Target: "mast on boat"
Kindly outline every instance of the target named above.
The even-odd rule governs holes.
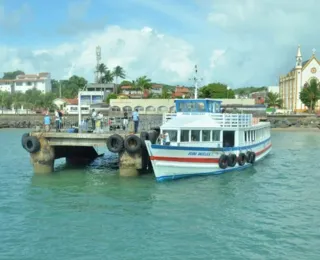
[[[194,99],[197,99],[198,97],[198,82],[202,81],[202,78],[199,79],[198,76],[198,70],[197,65],[195,65],[194,70],[194,77],[191,79],[189,80],[193,80],[195,89],[195,95]]]

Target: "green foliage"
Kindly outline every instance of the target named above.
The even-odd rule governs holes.
[[[63,80],[59,81],[55,80],[51,80],[52,89],[52,93],[57,97],[59,97],[60,95],[60,85],[61,83],[61,97],[68,98],[73,98],[77,97],[79,91],[84,89],[87,84],[87,80],[82,77],[81,77],[74,75],[67,80]]]
[[[106,103],[109,104],[110,103],[110,99],[117,99],[117,95],[113,93],[111,93],[107,96],[106,101]]]
[[[23,71],[19,70],[11,72],[4,72],[4,77],[3,75],[2,79],[6,79],[10,80],[17,79],[15,78],[19,75],[24,75],[25,73]]]
[[[139,89],[143,91],[146,89],[150,89],[152,85],[151,81],[152,80],[146,77],[148,76],[144,76],[137,78],[135,82],[134,81],[134,86]]]
[[[132,86],[133,84],[133,82],[132,81],[124,80],[119,84],[120,88],[122,86]]]
[[[266,89],[268,88],[264,86],[260,87],[256,87],[250,86],[252,87],[246,87],[234,89],[234,93],[241,96],[247,96],[252,93],[256,92],[260,92],[268,90]]]
[[[317,102],[320,98],[320,88],[319,84],[316,79],[312,79],[310,82],[310,84],[306,84],[305,86],[300,93],[300,99],[302,103],[308,107],[310,112],[313,111]]]
[[[211,83],[207,85],[200,88],[199,91],[199,97],[204,98],[212,98],[221,99],[228,98],[230,99],[235,98],[235,94],[233,90],[229,89],[229,91],[227,85],[220,83]]]
[[[28,110],[42,109],[46,109],[53,110],[55,107],[53,103],[53,101],[56,97],[57,96],[53,93],[48,93],[44,94],[40,91],[36,89],[30,89],[32,90],[28,90],[24,93],[18,92],[13,93],[3,92],[0,91],[0,104],[2,111],[5,109],[10,109],[12,106],[14,109],[18,109],[22,107],[20,106],[24,106],[24,108]]]
[[[277,107],[281,108],[283,104],[283,100],[280,97],[278,93],[268,92],[267,95],[265,102],[266,103],[268,104],[268,107]]]

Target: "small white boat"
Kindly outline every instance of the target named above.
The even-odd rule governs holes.
[[[146,145],[157,181],[176,179],[200,175],[220,174],[226,172],[244,169],[263,159],[271,150],[270,122],[260,122],[259,118],[254,118],[252,114],[229,114],[221,112],[221,102],[213,99],[175,99],[176,113],[168,115],[164,115],[164,120],[163,124],[160,128],[160,134],[169,134],[170,144],[153,144],[149,141],[145,141]]]

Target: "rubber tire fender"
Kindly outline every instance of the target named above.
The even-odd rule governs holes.
[[[248,152],[247,153],[248,161],[249,163],[254,164],[256,156],[256,154],[254,152],[250,151]]]
[[[157,140],[157,139],[159,136],[159,132],[156,131],[156,130],[152,130],[148,132],[150,142],[153,144],[155,144]]]
[[[236,165],[237,161],[237,156],[234,154],[230,154],[228,157],[228,166],[230,167],[234,167]]]
[[[30,134],[29,133],[25,133],[22,135],[21,142],[22,146],[25,150],[26,144],[26,138],[30,136]]]
[[[149,136],[148,132],[145,131],[140,133],[140,138],[142,143],[142,147],[146,147],[145,140],[149,140]]]
[[[137,136],[133,134],[128,136],[127,136],[124,141],[124,146],[127,152],[132,154],[136,153],[140,150],[142,146],[142,142],[140,138]],[[133,146],[131,143],[132,141],[134,144]]]
[[[226,169],[228,165],[228,156],[224,154],[222,154],[219,159],[219,167],[222,169]]]
[[[107,147],[109,151],[115,153],[119,153],[123,151],[124,147],[124,140],[121,135],[116,134],[112,134],[107,140]]]
[[[244,153],[239,153],[238,158],[238,165],[241,166],[245,165],[247,157],[246,156]]]
[[[39,151],[41,147],[40,142],[35,136],[27,136],[29,137],[25,137],[24,142],[25,146],[23,147],[30,153],[35,153]]]

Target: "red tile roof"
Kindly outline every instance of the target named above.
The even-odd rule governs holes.
[[[72,105],[78,105],[78,98],[70,99],[64,98],[64,100],[67,104]]]

